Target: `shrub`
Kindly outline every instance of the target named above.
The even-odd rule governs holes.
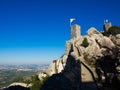
[[[81,46],[85,47],[85,48],[89,46],[89,44],[87,38],[84,38],[83,42],[82,42]]]
[[[116,26],[113,26],[109,28],[108,31],[103,32],[103,35],[107,36],[112,35],[120,34],[120,27]]]
[[[38,75],[35,75],[31,77],[31,81],[32,85],[30,88],[30,90],[40,90],[41,87],[44,83],[49,77],[50,76],[43,77],[43,81],[41,81],[39,80]]]

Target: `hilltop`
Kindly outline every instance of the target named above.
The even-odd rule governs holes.
[[[113,86],[114,90],[120,89],[119,84],[120,86],[120,27],[114,26],[112,26],[111,22],[109,22],[106,20],[103,26],[103,32],[99,32],[95,27],[91,27],[87,32],[87,35],[83,36],[80,34],[81,30],[80,25],[74,24],[76,25],[71,26],[71,39],[67,41],[65,47],[66,47],[65,54],[61,57],[59,59],[55,60],[50,64],[48,68],[44,73],[46,75],[51,76],[51,78],[46,81],[46,82],[41,90],[52,90],[48,88],[51,88],[54,90],[77,90],[81,88],[87,90],[94,90],[99,88],[101,89],[106,88],[103,86],[107,86],[110,88],[111,84]],[[60,84],[60,87],[58,84],[54,83],[54,81],[55,81]],[[62,77],[68,79],[63,79],[63,82],[62,80],[61,82]],[[68,82],[69,81],[70,82],[66,84],[64,81]],[[57,78],[61,78],[60,80],[57,80]],[[53,84],[49,83],[52,82],[55,84]],[[61,86],[62,83],[66,85],[62,85]],[[68,89],[67,86],[68,84],[69,88]],[[58,88],[55,87],[57,86]],[[66,88],[64,87],[65,86],[66,86]]]

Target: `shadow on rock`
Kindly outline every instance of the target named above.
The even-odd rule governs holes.
[[[81,71],[80,73],[81,69],[80,71],[80,62],[79,60],[75,60],[75,58],[73,56],[69,55],[67,61],[65,68],[61,73],[56,74],[52,75],[49,79],[48,77],[48,80],[45,81],[43,86],[42,86],[40,90],[78,90],[80,87],[80,80],[81,82],[80,78],[81,80],[80,75]]]
[[[97,59],[96,66],[96,72],[98,76],[98,82],[102,82],[103,86],[105,87],[114,88],[114,90],[120,90],[120,78],[119,80],[120,76],[120,74],[117,70],[116,67],[119,65],[118,60],[117,58],[113,58],[109,55],[107,55],[103,57],[98,60]],[[103,76],[105,79],[104,81],[102,78]]]
[[[72,85],[69,79],[65,77],[62,73],[58,74],[55,74],[50,77],[44,84],[40,90],[72,90],[71,87]]]

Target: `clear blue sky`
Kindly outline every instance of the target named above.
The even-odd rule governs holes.
[[[73,22],[81,25],[81,31],[83,35],[86,33],[87,29],[93,26],[97,28],[98,30],[102,31],[103,20],[105,19],[109,19],[112,23],[113,25],[120,26],[120,0],[0,0],[0,64],[4,64],[4,63],[8,64],[35,63],[41,64],[45,63],[49,63],[53,60],[58,58],[62,55],[64,54],[65,48],[65,41],[70,39],[70,31],[69,20],[72,16],[73,17],[77,19]]]

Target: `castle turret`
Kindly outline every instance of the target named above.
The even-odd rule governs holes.
[[[105,20],[104,22],[103,29],[104,31],[108,31],[109,28],[112,27],[111,21],[110,23],[108,20]]]
[[[72,26],[71,27],[71,38],[74,39],[81,37],[80,36],[80,26],[76,24]]]

